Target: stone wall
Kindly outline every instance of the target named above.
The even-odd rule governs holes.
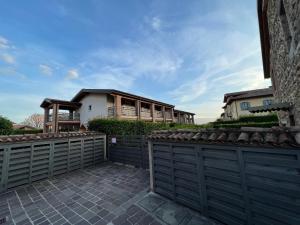
[[[267,13],[270,38],[270,67],[272,83],[274,90],[274,94],[277,102],[291,102],[294,106],[291,112],[294,115],[295,125],[300,125],[300,43],[300,0],[269,0]],[[291,125],[291,121],[287,113],[279,113],[280,120],[284,124]]]

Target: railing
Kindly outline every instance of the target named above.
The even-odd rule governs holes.
[[[160,111],[155,110],[155,117],[158,118],[163,118],[163,113],[164,112]]]
[[[59,113],[58,116],[58,121],[80,121],[80,114],[78,113]],[[53,118],[53,116],[54,115],[50,114],[48,120],[48,122],[52,122]]]
[[[136,106],[135,108],[135,106],[123,105],[122,104],[121,111],[122,115],[125,116],[137,116]]]
[[[141,107],[141,117],[144,118],[142,117],[147,118],[152,117],[151,112],[151,110],[146,108]]]
[[[166,111],[165,114],[166,115],[166,119],[172,119],[172,113],[168,111]]]

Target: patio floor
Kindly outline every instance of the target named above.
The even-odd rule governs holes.
[[[199,214],[191,210],[170,201],[156,194],[149,192],[149,173],[142,169],[132,168],[111,163],[105,163],[101,165],[93,168],[81,170],[55,177],[55,178],[33,183],[31,186],[21,187],[2,194],[0,194],[0,224],[14,224],[18,225],[35,224],[69,224],[130,225],[157,225],[161,224],[178,225],[213,225],[215,223],[203,217]]]

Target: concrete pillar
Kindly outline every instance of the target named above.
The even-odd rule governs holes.
[[[151,112],[152,118],[152,122],[155,122],[155,116],[156,118],[155,113],[155,104],[153,103],[151,103]]]
[[[177,113],[178,123],[181,123],[181,116],[180,112]]]
[[[194,124],[194,115],[192,115],[192,124]]]
[[[72,114],[74,114],[74,110],[72,109],[70,109],[69,112],[69,120],[73,120],[74,119],[74,115]]]
[[[135,103],[136,109],[137,119],[140,120],[141,118],[141,101],[140,100],[136,100]]]
[[[171,117],[173,123],[174,121],[174,108],[171,108]]]
[[[54,133],[58,133],[58,116],[59,104],[53,104],[52,120],[52,131],[50,132]]]
[[[120,95],[116,95],[115,98],[115,116],[116,118],[120,118],[122,115],[122,106],[121,102],[122,98]]]
[[[166,122],[166,108],[167,107],[163,106],[162,107],[163,121]]]
[[[49,108],[44,108],[44,120],[43,129],[43,133],[48,133],[48,129],[47,125],[46,125],[49,119]]]

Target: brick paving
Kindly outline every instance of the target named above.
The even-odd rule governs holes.
[[[127,167],[110,163],[105,163],[94,168],[81,170],[59,176],[54,178],[33,183],[32,185],[15,189],[0,195],[0,224],[11,225],[9,224],[21,225],[34,224],[41,225],[54,224],[52,225],[69,224],[74,224],[83,225],[88,224],[107,225],[135,225],[186,224],[190,225],[197,224],[209,225],[214,224],[202,217],[183,207],[173,203],[155,194],[149,192],[149,174],[146,170]]]

